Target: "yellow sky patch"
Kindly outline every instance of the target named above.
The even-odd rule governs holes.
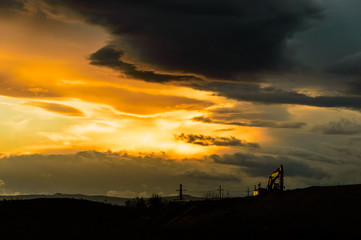
[[[104,45],[109,39],[108,34],[98,27],[91,26],[79,21],[61,22],[54,19],[44,22],[37,16],[24,14],[7,18],[0,18],[0,31],[3,36],[0,40],[0,95],[9,97],[2,97],[1,107],[0,128],[2,135],[0,142],[0,152],[7,153],[66,152],[70,149],[79,150],[95,149],[101,151],[107,149],[146,152],[168,151],[178,156],[201,155],[216,152],[224,148],[214,146],[204,147],[176,141],[173,134],[189,133],[226,136],[233,134],[242,139],[258,142],[262,131],[249,128],[225,132],[217,131],[227,126],[195,122],[190,119],[206,113],[207,109],[217,106],[225,106],[231,104],[229,100],[215,96],[210,92],[196,90],[184,87],[146,82],[123,78],[115,71],[95,66],[89,64],[88,56]]]

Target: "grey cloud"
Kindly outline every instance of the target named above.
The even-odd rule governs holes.
[[[175,194],[175,189],[181,182],[186,186],[192,183],[193,189],[208,187],[208,180],[213,184],[216,180],[218,184],[222,182],[231,183],[242,181],[231,172],[212,168],[212,162],[207,162],[201,159],[183,159],[180,161],[170,158],[163,154],[141,154],[135,155],[124,152],[109,152],[85,151],[74,154],[59,154],[45,155],[41,154],[5,156],[0,158],[0,176],[7,186],[0,186],[0,194],[19,192],[24,194],[35,193],[55,193],[59,192],[66,193],[99,194],[105,194],[110,190],[114,191],[125,192],[130,191],[136,193],[146,192],[150,194],[154,192],[162,192],[165,194]],[[146,190],[143,185],[147,185]]]
[[[233,128],[228,128],[224,129],[218,129],[214,131],[224,132],[228,131],[232,131],[235,129]]]
[[[349,88],[348,86],[347,92],[352,94],[361,95],[361,75],[360,77],[354,80],[349,83]]]
[[[353,80],[347,82],[347,86],[346,90],[343,91],[349,94],[361,95],[361,52],[358,52],[347,56],[336,63],[331,65],[326,68],[326,71],[330,73],[336,74],[339,76],[349,77]]]
[[[361,137],[353,137],[349,139],[349,141],[354,142],[361,142]]]
[[[221,164],[225,164],[238,166],[244,168],[244,172],[250,176],[255,177],[268,177],[270,173],[276,169],[281,164],[283,164],[285,169],[285,176],[302,177],[320,179],[325,178],[330,176],[327,173],[320,169],[315,168],[311,168],[310,166],[303,162],[284,157],[280,157],[276,158],[270,155],[260,155],[241,153],[236,153],[232,155],[225,154],[222,157],[217,155],[212,155],[211,158],[215,162]]]
[[[337,141],[331,142],[328,144],[324,144],[323,149],[322,148],[323,152],[324,153],[335,158],[338,158],[343,160],[353,168],[361,166],[360,165],[361,155],[360,144],[361,138],[359,137],[350,137],[348,138],[343,138],[343,141]]]
[[[232,107],[227,107],[211,109],[210,112],[212,114],[212,118],[217,119],[225,120],[244,119],[258,119],[260,120],[265,119],[275,121],[282,121],[289,120],[291,115],[285,107],[279,106],[273,106],[273,107],[262,105],[257,105],[256,110],[245,107],[241,104],[237,104]]]
[[[242,180],[238,178],[233,175],[227,174],[212,174],[197,170],[194,170],[192,171],[187,172],[181,176],[188,177],[193,179],[197,179],[207,181],[220,182],[218,181],[227,182],[236,182],[236,183],[241,181]]]
[[[220,120],[216,120],[208,117],[200,116],[201,117],[196,117],[192,118],[192,120],[206,123],[211,123],[229,125],[241,126],[250,127],[259,127],[280,128],[291,128],[296,129],[301,128],[307,124],[303,122],[280,122],[268,121],[256,120],[248,122],[228,121]]]
[[[45,102],[32,101],[30,102],[25,103],[25,105],[33,106],[42,108],[48,111],[49,111],[61,114],[68,116],[84,116],[84,113],[81,111],[73,107],[61,104]]]
[[[106,153],[91,151],[87,151],[74,154],[67,154],[43,155],[39,154],[31,155],[24,155],[4,157],[0,159],[0,163],[4,166],[0,171],[1,176],[7,184],[7,189],[23,193],[39,193],[43,192],[54,193],[58,192],[69,193],[100,194],[104,194],[110,190],[118,189],[122,190],[126,189],[130,189],[136,192],[143,192],[142,184],[147,180],[149,185],[159,186],[159,184],[167,179],[167,181],[174,181],[174,178],[169,174],[156,169],[149,170],[152,167],[143,166],[147,160],[154,164],[160,160],[155,157],[147,156],[140,157],[125,154],[111,153]]]
[[[355,149],[354,147],[349,147],[342,145],[330,145],[329,147],[328,145],[328,150],[330,150],[335,154],[339,155],[343,157],[346,157],[351,160],[353,158],[358,160],[358,162],[360,161],[361,157],[361,153],[359,150],[359,148]],[[356,164],[359,165],[359,163]],[[352,165],[354,165],[353,163]]]
[[[330,66],[325,69],[329,72],[338,74],[355,75],[361,75],[361,51],[356,53],[348,56],[342,59],[337,63]]]
[[[161,82],[176,81],[195,80],[199,80],[195,76],[189,75],[180,75],[160,74],[153,71],[138,70],[136,65],[125,62],[120,59],[124,55],[123,51],[116,49],[116,46],[109,45],[100,49],[96,52],[92,54],[89,58],[91,60],[91,64],[99,66],[104,66],[112,68],[119,70],[123,73],[129,77],[151,82]]]
[[[195,144],[205,146],[226,146],[241,147],[260,148],[259,144],[255,143],[246,142],[245,140],[241,140],[234,137],[233,136],[229,137],[216,137],[200,135],[189,134],[185,135],[183,132],[182,134],[174,136],[176,140],[178,140],[193,144]]]
[[[322,69],[329,65],[350,54],[360,51],[361,36],[360,25],[361,20],[359,10],[361,7],[361,2],[358,0],[345,0],[341,1],[337,0],[318,0],[325,8],[324,13],[325,17],[321,21],[317,22],[316,26],[308,31],[297,33],[292,39],[297,47],[297,57],[310,66]]]
[[[325,134],[345,135],[350,135],[357,134],[361,133],[361,124],[359,124],[353,121],[346,119],[341,119],[340,121],[336,122],[329,122],[328,124],[322,125],[317,125],[311,129],[314,132],[319,132]]]
[[[273,128],[301,128],[305,126],[307,124],[303,122],[282,122],[280,123],[276,123],[275,127]]]
[[[237,100],[251,102],[267,104],[293,104],[319,107],[340,108],[346,108],[356,110],[361,110],[361,97],[345,96],[321,96],[313,97],[294,91],[288,91],[271,87],[262,87],[257,84],[243,84],[224,82],[212,82],[208,83],[193,85],[193,87],[202,90],[215,91],[218,95]]]
[[[317,153],[301,149],[292,148],[290,149],[283,149],[282,152],[285,155],[298,158],[307,161],[314,161],[318,162],[325,163],[340,165],[345,164],[345,161],[339,158],[332,156],[334,157],[330,157]]]
[[[22,9],[24,6],[24,2],[20,0],[1,0],[0,3],[0,10],[1,8],[8,9]]]
[[[100,25],[109,30],[114,36],[113,44],[127,52],[141,63],[150,64],[162,70],[198,74],[212,78],[229,79],[235,79],[241,74],[263,71],[279,71],[293,69],[297,64],[292,55],[292,51],[287,46],[286,41],[297,32],[305,30],[311,26],[310,22],[319,19],[322,15],[322,10],[313,0],[298,0],[290,1],[286,0],[272,1],[257,0],[195,1],[188,0],[182,1],[171,1],[157,0],[150,2],[142,0],[130,1],[119,1],[111,0],[88,3],[81,1],[66,0],[60,1],[46,0],[50,5],[67,7],[81,14],[90,23]]]

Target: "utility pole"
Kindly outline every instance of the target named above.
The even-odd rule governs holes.
[[[250,190],[248,185],[247,189],[246,193],[247,191],[247,195],[249,198],[250,194]]]
[[[219,193],[219,199],[222,199],[222,193],[224,189],[223,190],[220,184],[218,189]]]
[[[183,200],[183,191],[187,191],[185,190],[183,190],[182,185],[181,183],[180,186],[178,190],[175,190],[179,192],[179,200]]]

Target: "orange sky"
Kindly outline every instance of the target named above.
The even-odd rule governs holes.
[[[2,107],[3,113],[0,126],[3,136],[0,152],[10,154],[53,152],[63,152],[92,149],[101,150],[161,151],[170,151],[177,155],[206,154],[217,152],[225,147],[203,147],[189,144],[175,140],[173,135],[183,133],[227,136],[232,133],[247,141],[270,141],[263,130],[245,127],[240,131],[236,129],[230,132],[218,132],[225,126],[195,122],[190,119],[203,115],[207,109],[234,105],[222,97],[212,96],[212,92],[205,92],[189,88],[132,80],[114,71],[90,65],[87,56],[105,44],[110,37],[105,31],[95,26],[88,25],[80,21],[62,22],[51,19],[44,21],[32,15],[19,14],[0,21],[0,30],[4,36],[0,40],[0,56]]]
[[[14,161],[9,162],[12,157],[37,159],[42,176],[54,174],[49,169],[40,167],[48,157],[58,153],[80,168],[73,160],[78,158],[78,151],[92,151],[86,159],[91,158],[99,152],[102,159],[112,158],[111,152],[121,152],[113,158],[118,160],[117,167],[123,164],[132,169],[139,156],[142,160],[140,166],[148,166],[145,160],[149,158],[154,166],[164,167],[172,177],[179,176],[171,169],[183,169],[184,174],[204,180],[208,174],[217,180],[221,176],[231,183],[235,180],[226,176],[235,176],[243,179],[243,187],[264,179],[258,173],[248,174],[241,172],[251,166],[248,159],[267,165],[267,161],[289,161],[308,173],[300,176],[295,169],[289,182],[292,187],[314,183],[325,183],[328,176],[324,171],[330,171],[330,181],[339,181],[336,165],[343,161],[340,148],[352,148],[348,167],[357,162],[358,155],[352,151],[357,148],[357,144],[361,118],[360,112],[349,108],[327,108],[289,103],[281,104],[246,101],[231,97],[218,91],[174,82],[160,83],[149,82],[135,79],[120,70],[90,64],[89,56],[105,46],[119,39],[107,27],[89,23],[86,18],[66,8],[60,8],[55,11],[41,0],[31,0],[26,3],[26,9],[4,11],[0,16],[0,133],[0,155],[5,166],[13,164],[14,176],[25,170]],[[288,73],[266,76],[267,82],[254,81],[266,92],[276,86],[281,96],[288,88],[309,98],[327,94],[337,97],[338,91],[328,89],[326,82],[329,76],[324,73],[309,72],[305,74]],[[137,63],[136,50],[130,49],[124,58],[139,69],[150,69],[156,73],[180,74],[152,64]],[[112,187],[94,190],[90,189],[83,192],[104,194],[108,192],[134,194],[142,192],[143,181],[134,190]],[[351,137],[341,134],[331,138],[326,131],[330,130],[349,130]],[[193,74],[206,82],[216,84],[221,80]],[[0,193],[11,194],[18,191],[9,184]],[[218,163],[213,154],[224,156],[223,163]],[[246,78],[236,84],[247,85],[250,80]],[[106,165],[100,165],[104,174],[109,170]],[[237,155],[242,165],[232,160]],[[322,85],[314,84],[314,80],[319,78]],[[8,184],[9,180],[0,176],[0,180]],[[65,187],[64,191],[82,191]],[[67,168],[57,161],[54,166]],[[307,179],[300,184],[298,177]],[[90,165],[92,175],[96,166]],[[346,176],[350,168],[341,173]],[[46,157],[38,159],[33,154]],[[53,192],[46,188],[43,192]],[[24,187],[20,192],[27,192]],[[308,81],[313,84],[303,84]],[[223,80],[228,83],[233,81]]]

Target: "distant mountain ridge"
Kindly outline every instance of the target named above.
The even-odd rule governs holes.
[[[129,200],[135,198],[128,198],[114,197],[102,195],[95,195],[73,194],[69,194],[58,193],[54,194],[37,194],[23,195],[1,196],[0,194],[0,200],[27,200],[43,198],[65,198],[74,199],[87,200],[97,202],[107,203],[121,206],[125,205],[125,202]],[[162,198],[162,200],[168,201],[177,200],[180,198],[177,196],[165,196],[160,198]],[[189,195],[183,195],[184,200],[198,200],[203,198],[196,197]],[[146,196],[145,199],[149,199]]]

